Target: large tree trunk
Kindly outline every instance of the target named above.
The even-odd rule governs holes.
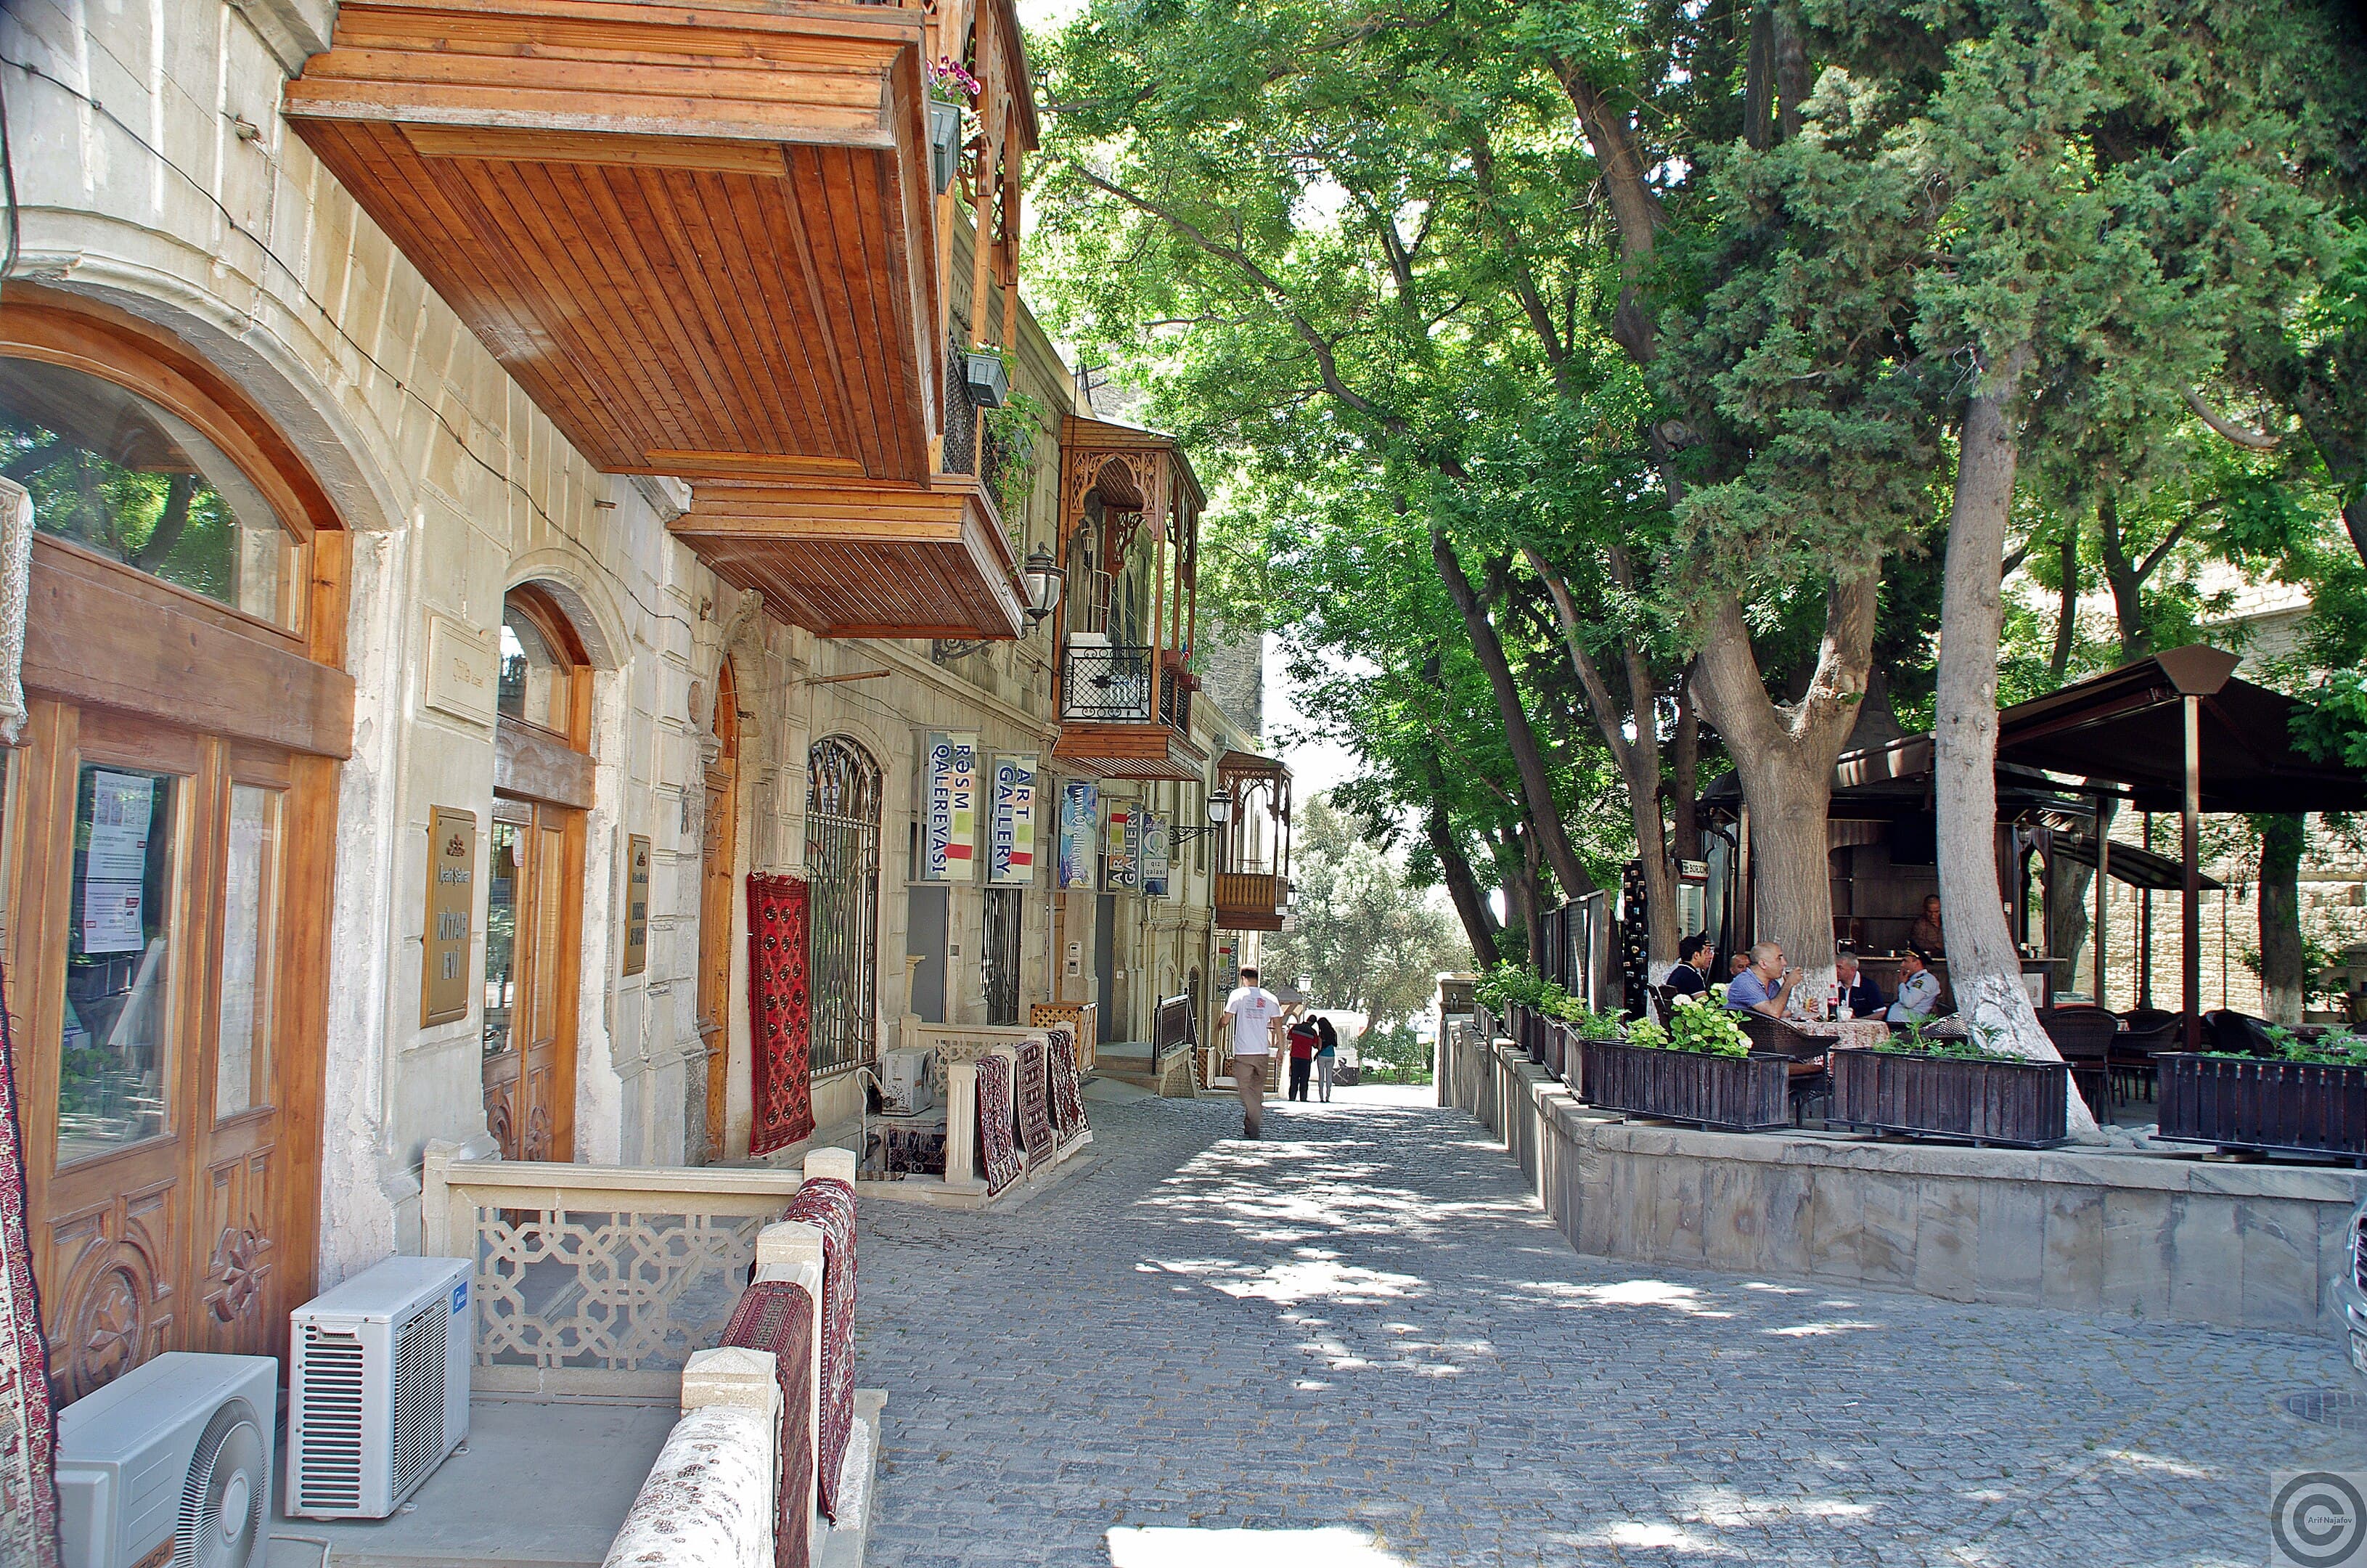
[[[1831,975],[1834,948],[1827,826],[1834,761],[1852,730],[1867,681],[1879,586],[1878,560],[1859,575],[1829,589],[1826,633],[1815,672],[1801,700],[1778,707],[1768,696],[1738,599],[1721,600],[1704,631],[1693,687],[1706,718],[1725,740],[1751,814],[1757,938],[1781,943],[1788,959],[1819,981]]]
[[[1657,722],[1657,687],[1643,652],[1630,641],[1619,645],[1629,701],[1618,701],[1585,644],[1573,595],[1565,579],[1533,548],[1523,554],[1548,588],[1565,650],[1595,724],[1620,771],[1629,804],[1646,902],[1648,976],[1657,983],[1675,964],[1677,937],[1676,880],[1666,840],[1660,797],[1662,779]],[[1615,570],[1623,587],[1629,585],[1623,560]]]
[[[2298,814],[2259,818],[2262,839],[2259,870],[2259,903],[2263,1016],[2273,1022],[2293,1028],[2304,1020],[2305,953],[2300,922],[2298,873],[2305,843],[2305,819]]]
[[[1992,1048],[2044,1061],[2060,1056],[2038,1022],[2022,982],[2020,959],[2000,903],[1996,845],[1997,654],[2002,615],[2000,572],[2018,461],[2010,412],[2029,352],[2019,348],[1969,404],[1962,432],[1945,561],[1936,709],[1934,781],[1938,824],[1938,864],[1952,986],[1959,1016]],[[2076,1085],[2068,1090],[2067,1120],[2075,1138],[2096,1141],[2097,1127]]]
[[[1460,838],[1444,804],[1433,795],[1425,815],[1425,830],[1433,853],[1439,860],[1444,882],[1473,951],[1476,967],[1484,971],[1500,958],[1495,942],[1498,926]]]
[[[1439,528],[1431,529],[1433,563],[1461,615],[1473,647],[1493,692],[1522,786],[1528,819],[1566,900],[1597,890],[1576,855],[1559,816],[1551,782],[1499,636],[1461,563],[1451,540]]]
[[[1704,857],[1699,815],[1700,722],[1688,676],[1680,674],[1674,688],[1676,716],[1670,748],[1670,777],[1668,788],[1670,798],[1670,853],[1680,860],[1699,860]]]

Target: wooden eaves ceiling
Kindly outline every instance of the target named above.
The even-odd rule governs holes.
[[[689,6],[603,0],[345,0],[332,45],[288,89],[284,112],[324,164],[570,439],[603,472],[674,475],[692,483],[695,506],[676,529],[730,582],[764,592],[779,615],[832,635],[1015,635],[1021,624],[1014,562],[989,494],[973,481],[934,472],[946,401],[945,293],[925,142],[924,12],[916,6],[709,0]]]

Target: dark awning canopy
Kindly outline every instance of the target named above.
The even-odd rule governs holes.
[[[2182,888],[2182,865],[2180,861],[2115,840],[2110,848],[2110,878],[2143,891],[2175,892]],[[2099,860],[2094,839],[2085,834],[2058,833],[2051,839],[2055,855],[2092,869]],[[2199,891],[2222,891],[2225,884],[2209,875],[2198,873]]]
[[[1999,715],[1999,761],[2125,786],[2135,804],[2145,810],[2180,810],[2184,775],[2183,699],[2197,698],[2200,714],[2201,809],[2206,812],[2292,813],[2367,810],[2367,780],[2354,770],[2314,761],[2295,748],[2291,735],[2295,699],[2233,675],[2239,659],[2225,651],[2199,645],[2165,651],[2008,709]]]

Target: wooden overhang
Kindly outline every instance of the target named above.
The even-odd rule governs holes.
[[[1193,782],[1205,778],[1208,754],[1188,736],[1162,722],[1131,723],[1064,722],[1051,756],[1068,771],[1103,778]]]
[[[701,485],[695,488],[690,510],[669,526],[727,583],[761,593],[776,612],[798,625],[832,637],[1016,637],[1024,623],[1011,547],[980,483],[964,475],[943,475],[923,489],[855,482],[827,486]]]
[[[1015,569],[988,493],[934,472],[947,409],[948,336],[939,233],[951,208],[930,188],[924,69],[932,22],[922,6],[712,0],[680,6],[604,0],[345,0],[332,42],[287,89],[283,109],[300,135],[568,438],[602,472],[676,476],[692,483],[695,506],[675,529],[729,581],[764,589],[777,614],[825,634],[1016,636],[1021,625]],[[1021,89],[1016,141],[1032,145],[1033,108]],[[1003,51],[1018,47],[1014,24],[994,34]]]

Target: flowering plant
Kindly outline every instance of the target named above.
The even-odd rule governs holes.
[[[965,67],[949,56],[942,56],[928,66],[930,97],[936,101],[957,105],[967,108],[972,106],[981,91],[980,83]]]

